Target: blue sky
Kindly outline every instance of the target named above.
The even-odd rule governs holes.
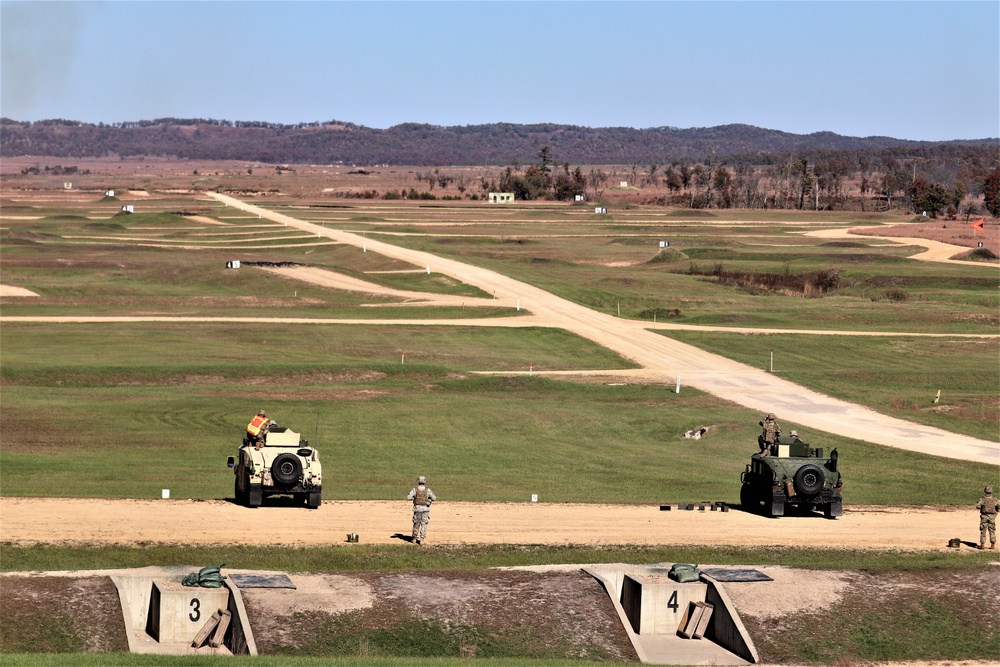
[[[882,135],[919,140],[971,139],[1000,136],[1000,2],[752,2],[274,2],[48,2],[0,2],[0,115],[24,122],[55,118],[108,123],[174,116],[293,123],[336,119],[381,128],[404,122],[456,125],[552,122],[598,127],[703,127],[739,122],[796,133],[827,131],[854,136]]]

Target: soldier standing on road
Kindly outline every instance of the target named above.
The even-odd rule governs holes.
[[[407,497],[413,504],[413,525],[411,541],[421,545],[426,538],[426,533],[431,503],[437,499],[432,490],[426,486],[426,477],[420,475],[417,480],[417,486],[411,489]]]
[[[989,485],[984,488],[984,494],[976,505],[976,508],[980,510],[980,540],[979,549],[984,549],[986,540],[988,533],[990,540],[990,549],[996,549],[996,517],[999,510],[1000,512],[1000,501],[997,497],[993,496],[993,487]]]
[[[768,413],[764,419],[759,422],[763,430],[761,436],[759,436],[758,443],[762,454],[767,455],[773,452],[773,447],[778,436],[780,436],[781,430],[774,413]]]
[[[265,438],[269,428],[270,423],[266,416],[265,411],[261,410],[252,418],[247,427],[247,442],[258,450],[263,447]]]

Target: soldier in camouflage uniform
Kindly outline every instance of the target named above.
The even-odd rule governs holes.
[[[980,541],[979,548],[984,549],[988,533],[990,540],[990,549],[996,549],[996,517],[999,510],[1000,512],[1000,501],[997,497],[993,496],[993,487],[988,485],[984,489],[984,494],[976,505],[976,508],[980,510]]]
[[[763,430],[762,434],[758,437],[758,442],[762,455],[775,454],[773,449],[776,439],[780,436],[781,430],[774,413],[768,413],[764,419],[759,422]]]
[[[429,516],[430,506],[437,498],[431,489],[426,486],[426,477],[420,476],[417,480],[417,486],[411,489],[407,497],[413,504],[413,525],[411,541],[421,545],[426,538],[426,533]]]

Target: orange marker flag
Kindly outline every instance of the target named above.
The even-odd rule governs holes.
[[[980,231],[984,231],[984,218],[980,218],[979,220],[975,222],[970,224],[974,229],[978,229]]]

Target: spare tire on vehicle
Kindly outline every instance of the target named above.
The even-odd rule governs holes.
[[[274,459],[271,468],[272,479],[277,483],[286,486],[295,484],[302,475],[302,466],[300,461],[294,454],[286,453],[282,453]]]
[[[815,464],[808,464],[801,467],[794,475],[794,484],[796,491],[800,494],[807,496],[815,495],[823,488],[824,480],[824,475],[821,469]]]

